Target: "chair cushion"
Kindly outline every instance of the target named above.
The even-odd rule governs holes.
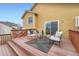
[[[55,37],[59,37],[60,38],[62,34],[62,32],[58,32],[58,30],[55,35]]]
[[[27,35],[30,35],[31,34],[29,30],[27,31]]]
[[[59,41],[60,41],[60,38],[52,36],[51,35],[50,40]]]
[[[29,36],[36,36],[36,34],[32,34]]]

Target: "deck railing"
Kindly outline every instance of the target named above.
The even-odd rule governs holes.
[[[12,39],[11,36],[11,34],[0,34],[0,44],[4,44],[8,42],[8,41]]]
[[[74,46],[77,52],[79,53],[79,30],[75,30],[71,29],[69,31],[69,38]]]
[[[4,44],[8,42],[10,40],[14,38],[17,38],[22,37],[27,35],[27,30],[21,29],[23,30],[11,30],[11,34],[0,34],[0,44]]]
[[[11,30],[11,34],[12,38],[17,38],[22,37],[27,35],[27,30],[26,29],[22,29],[20,30]]]

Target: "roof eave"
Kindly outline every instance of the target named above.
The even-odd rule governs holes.
[[[38,3],[34,3],[32,7],[29,11],[32,11],[37,4]],[[24,17],[27,12],[26,10],[21,18],[22,20]]]

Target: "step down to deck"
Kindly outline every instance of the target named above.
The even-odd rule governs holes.
[[[9,46],[11,47],[18,56],[27,56],[21,49],[12,42],[10,41],[8,41]]]
[[[48,54],[41,51],[27,44],[26,44],[23,42],[19,40],[12,40],[12,42],[18,46],[24,51],[25,51],[25,53],[29,56],[50,56]],[[58,56],[56,54],[52,53],[53,56]]]
[[[8,56],[16,56],[16,53],[10,48],[8,44],[7,43],[5,49],[8,51],[6,51]]]
[[[0,56],[16,56],[16,53],[10,48],[8,44],[2,44],[4,45],[0,45]]]

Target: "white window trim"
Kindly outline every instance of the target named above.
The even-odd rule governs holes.
[[[58,32],[59,30],[59,20],[48,20],[50,21],[46,21],[44,24],[44,33],[46,36],[46,29],[45,31],[46,27],[46,24],[52,22],[58,22]]]
[[[79,16],[76,16],[75,19],[75,27],[78,28],[79,26]]]
[[[35,19],[35,15],[31,15],[33,16],[33,22],[34,28],[36,23]]]

